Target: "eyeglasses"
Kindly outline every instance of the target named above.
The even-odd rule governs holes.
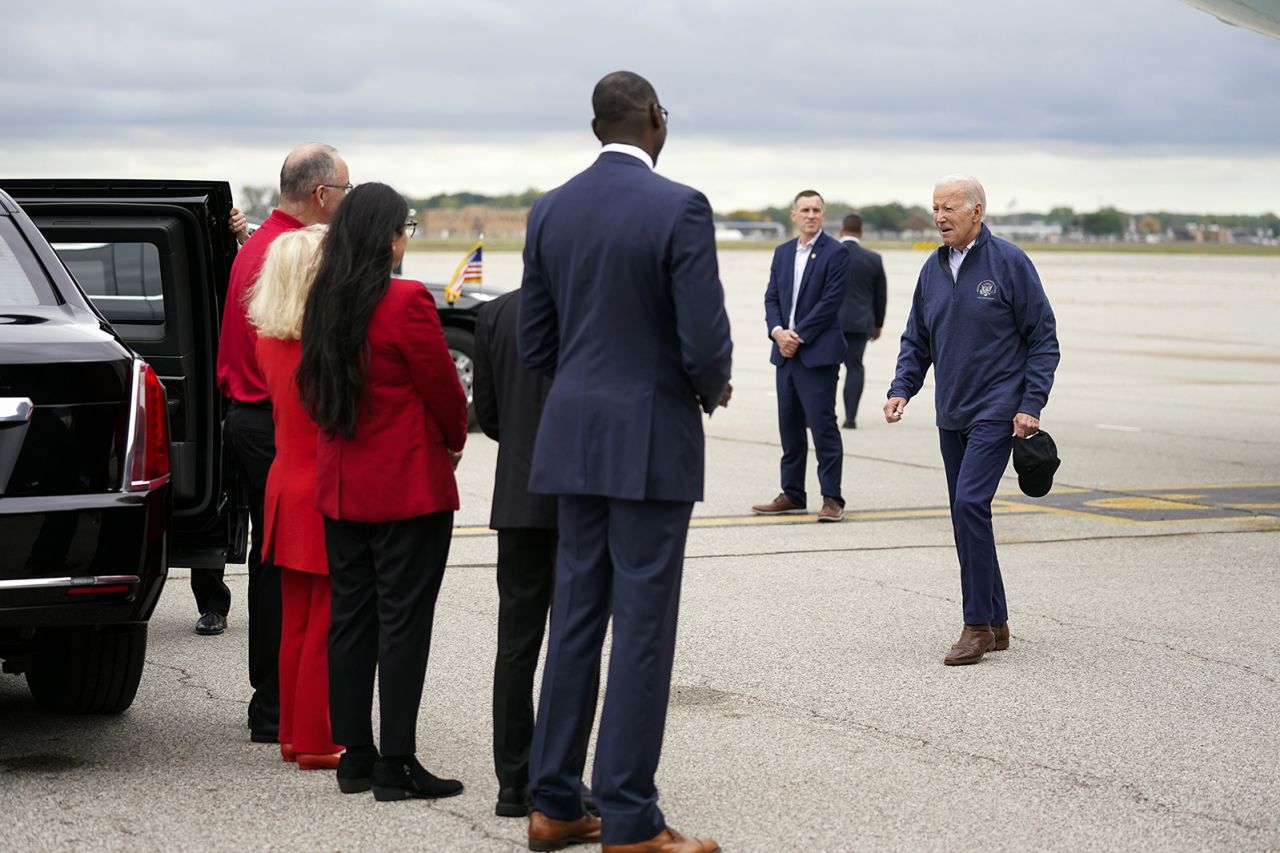
[[[349,183],[341,185],[334,184],[322,183],[317,186],[338,189],[348,192],[354,189],[355,184]]]
[[[416,233],[416,229],[419,223],[415,220],[409,219],[402,225],[402,232],[408,237],[412,237]]]

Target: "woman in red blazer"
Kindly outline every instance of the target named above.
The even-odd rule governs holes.
[[[332,592],[329,655],[331,714],[335,739],[347,747],[336,772],[344,794],[372,789],[377,800],[451,796],[462,792],[462,783],[432,775],[416,759],[415,735],[431,635],[434,609],[448,554],[458,494],[453,471],[467,437],[467,406],[431,295],[420,282],[391,278],[391,271],[401,260],[411,229],[404,200],[389,186],[372,182],[353,189],[332,218],[316,279],[306,305],[297,378],[303,404],[321,429],[317,452],[315,506],[323,516]],[[374,670],[378,670],[381,757],[374,746],[371,716]]]
[[[250,292],[247,314],[257,333],[256,356],[271,398],[277,451],[267,478],[263,524],[263,551],[281,570],[282,627],[279,656],[280,690],[279,740],[285,761],[296,760],[300,769],[334,769],[342,748],[332,741],[329,716],[327,641],[330,619],[330,587],[322,518],[315,508],[315,460],[318,430],[301,405],[294,376],[301,354],[300,336],[305,300],[317,270],[324,233],[323,225],[284,233],[272,243],[257,280]]]

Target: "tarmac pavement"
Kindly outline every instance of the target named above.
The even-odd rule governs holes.
[[[809,516],[757,519],[747,507],[778,492],[776,412],[762,311],[767,252],[720,253],[736,347],[733,403],[707,422],[707,500],[696,507],[687,550],[679,641],[659,787],[665,816],[681,832],[716,837],[727,851],[1000,850],[1264,850],[1280,848],[1280,347],[1280,265],[1275,258],[1050,253],[1034,258],[1058,315],[1064,358],[1044,421],[1064,460],[1052,494],[1038,502],[1020,495],[1011,470],[996,505],[996,530],[1011,612],[1012,646],[970,667],[944,668],[940,659],[960,631],[960,592],[929,388],[909,405],[903,424],[888,426],[879,413],[922,252],[886,253],[891,305],[884,338],[868,347],[868,384],[855,431],[844,431],[846,523],[819,525]],[[419,730],[419,753],[430,770],[463,779],[468,791],[450,801],[389,803],[339,794],[329,772],[301,772],[281,762],[273,746],[248,743],[244,568],[228,567],[234,602],[226,635],[199,638],[184,570],[174,570],[151,625],[148,665],[134,707],[116,718],[57,718],[38,712],[18,677],[0,678],[0,850],[336,850],[511,851],[524,849],[524,821],[495,817],[489,713],[496,612],[495,540],[486,526],[496,444],[474,433],[458,474],[463,504],[439,604]],[[487,280],[515,283],[519,256],[489,254]],[[457,260],[410,256],[410,275],[442,277],[424,266]]]

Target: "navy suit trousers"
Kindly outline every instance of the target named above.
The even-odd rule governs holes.
[[[1007,621],[1007,604],[997,557],[992,523],[991,502],[1009,461],[1012,447],[1012,426],[1010,421],[984,421],[974,424],[965,432],[939,429],[941,450],[947,477],[954,538],[961,571],[964,623],[969,624],[1001,624]]]
[[[786,359],[776,371],[779,429],[783,453],[780,466],[782,491],[801,506],[806,504],[805,472],[808,450],[806,428],[812,432],[820,487],[823,496],[835,498],[843,506],[841,491],[843,446],[835,411],[835,394],[839,373],[839,364],[805,367],[797,358]]]
[[[592,789],[601,817],[604,844],[628,844],[647,840],[665,828],[654,781],[662,746],[674,652],[684,549],[692,502],[632,501],[591,496],[559,496],[559,538],[547,656],[529,767],[535,808],[556,819],[571,820],[583,815],[580,785],[593,721],[602,644],[612,615],[612,649],[595,756]]]

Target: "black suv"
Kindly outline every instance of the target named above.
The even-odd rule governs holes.
[[[235,242],[226,225],[232,197],[225,182],[0,181],[0,544],[0,653],[6,673],[24,672],[39,704],[58,712],[117,712],[131,705],[145,660],[146,630],[170,563],[203,568],[244,561],[248,524],[244,500],[222,458],[221,405],[214,378],[217,335]]]

